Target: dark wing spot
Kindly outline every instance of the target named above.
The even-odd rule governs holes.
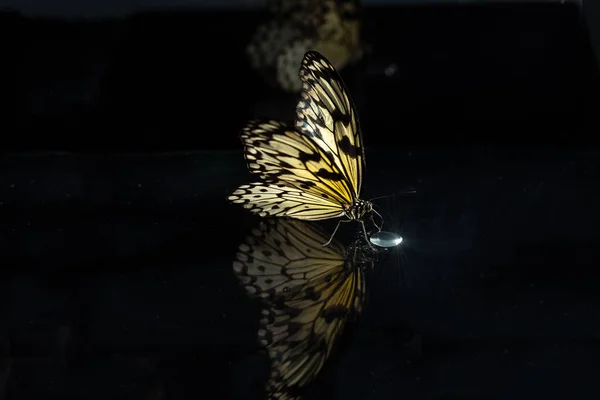
[[[280,167],[283,168],[292,168],[292,165],[285,161],[279,160],[278,160],[280,164]]]
[[[329,323],[330,323],[334,320],[339,318],[342,319],[347,317],[348,313],[348,309],[342,306],[333,306],[323,310],[323,316],[328,324]]]
[[[344,176],[340,174],[335,172],[331,172],[322,168],[315,174],[319,177],[329,180],[336,181],[340,181],[344,180]]]
[[[357,155],[362,155],[362,150],[351,144],[351,143],[347,136],[344,136],[338,143],[340,149],[346,154],[353,158],[357,158]]]
[[[305,299],[307,300],[311,300],[315,301],[319,299],[319,293],[318,293],[313,289],[315,288],[310,288],[314,290],[307,290],[305,293]]]
[[[340,121],[346,126],[350,124],[350,115],[338,109],[334,109],[331,113],[332,117],[334,121]]]
[[[317,162],[321,160],[321,156],[317,153],[312,153],[300,152],[298,158],[301,162],[306,163],[310,161],[314,161]]]
[[[266,193],[268,190],[265,188],[261,188],[259,191],[263,193]]]
[[[311,188],[316,186],[317,185],[313,182],[307,181],[309,182],[302,182],[300,186],[302,189],[307,190]]]
[[[335,156],[330,152],[329,151],[325,153],[328,159],[330,165],[334,165],[336,164],[336,160],[337,156]]]

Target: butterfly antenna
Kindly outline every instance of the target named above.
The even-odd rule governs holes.
[[[371,201],[376,200],[384,198],[390,197],[393,195],[383,195],[385,196],[381,196],[369,199],[369,202],[373,202]]]
[[[400,192],[396,192],[389,195],[386,195],[373,198],[369,199],[370,203],[371,202],[374,200],[376,200],[384,198],[391,197],[398,193],[399,194],[411,194],[416,193],[416,190],[412,189],[414,190],[408,190]]]
[[[372,250],[376,250],[376,247],[370,242],[366,229],[365,224],[363,220],[361,220],[359,221],[362,227],[362,230],[366,241],[366,245]]]
[[[367,242],[368,245],[370,242],[367,234],[365,225],[363,220],[360,220],[360,221],[365,238]]]

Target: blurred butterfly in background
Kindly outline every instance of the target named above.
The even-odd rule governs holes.
[[[245,157],[250,171],[258,175],[263,181],[242,185],[227,198],[233,203],[240,204],[246,209],[263,217],[288,217],[305,220],[322,220],[340,217],[348,218],[339,221],[330,239],[324,245],[329,245],[341,222],[357,221],[361,223],[364,235],[368,243],[368,237],[363,219],[366,214],[370,215],[374,225],[381,230],[373,220],[372,211],[378,214],[373,208],[371,202],[359,199],[365,160],[363,143],[356,110],[348,92],[339,74],[325,57],[314,51],[306,52],[300,68],[300,77],[303,83],[301,98],[296,108],[296,119],[294,127],[273,120],[253,120],[242,130],[241,138],[245,148]]]
[[[302,86],[297,74],[297,68],[307,50],[315,50],[326,56],[339,71],[348,64],[356,62],[363,56],[363,46],[360,40],[359,0],[268,0],[268,8],[273,16],[268,22],[258,27],[246,49],[251,67],[258,71],[272,84],[288,92],[298,92]]]
[[[262,301],[263,306],[258,335],[261,347],[266,351],[271,363],[271,371],[266,387],[270,399],[299,399],[299,392],[315,379],[330,356],[348,321],[358,316],[366,305],[366,293],[365,272],[372,270],[374,262],[370,249],[356,241],[346,249],[336,240],[326,249],[320,245],[327,235],[312,224],[292,219],[270,219],[261,223],[239,248],[233,266],[234,273],[250,297]]]

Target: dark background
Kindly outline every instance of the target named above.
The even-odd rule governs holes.
[[[0,398],[121,399],[249,398],[254,383],[265,374],[265,363],[256,354],[257,308],[244,295],[232,276],[231,263],[237,246],[258,220],[223,199],[248,178],[237,134],[248,118],[259,115],[290,120],[296,98],[267,87],[248,67],[243,50],[250,33],[266,15],[258,10],[182,11],[136,13],[118,18],[92,19],[35,18],[10,11],[1,15],[0,25],[10,41],[2,51],[6,103],[0,169],[0,292],[2,323],[0,327]],[[369,157],[364,197],[390,196],[375,203],[391,230],[403,233],[403,249],[388,253],[378,266],[369,313],[336,363],[324,373],[318,388],[349,399],[442,398],[597,398],[600,349],[597,236],[600,173],[594,116],[598,103],[598,71],[584,20],[575,4],[366,7],[363,38],[374,47],[368,59],[342,73],[358,106]],[[388,77],[384,70],[394,63],[398,72]],[[413,197],[397,194],[416,187]]]
[[[9,150],[101,150],[122,151],[219,149],[239,147],[237,135],[246,120],[256,114],[290,119],[295,98],[269,89],[248,67],[243,49],[253,31],[266,15],[258,9],[233,10],[146,12],[116,18],[67,20],[25,17],[16,13],[3,14],[3,25],[15,40],[4,50],[9,69],[14,68],[16,73],[7,83],[16,86],[16,113],[8,113]],[[597,69],[582,16],[576,3],[400,7],[365,7],[363,39],[373,46],[373,53],[360,64],[343,72],[358,106],[368,146],[384,146],[392,140],[401,139],[403,144],[427,144],[434,140],[441,144],[488,143],[529,144],[589,141],[588,121],[597,101]],[[385,76],[386,67],[395,64],[398,72],[392,77]]]

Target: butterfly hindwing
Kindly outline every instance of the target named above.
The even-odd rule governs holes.
[[[352,187],[354,198],[358,198],[360,192],[365,159],[362,138],[357,115],[355,107],[346,87],[338,73],[328,60],[316,51],[308,51],[303,59],[300,70],[300,77],[303,83],[301,99],[296,108],[296,129],[313,139],[324,152],[329,153]]]
[[[239,277],[243,277],[242,282],[250,295],[263,299],[271,300],[283,296],[290,296],[302,289],[305,284],[311,280],[323,278],[322,274],[329,270],[328,266],[339,261],[344,249],[335,241],[328,246],[321,248],[320,240],[325,237],[324,233],[316,228],[301,222],[292,220],[282,220],[277,223],[273,220],[267,220],[258,227],[254,229],[244,244],[239,247],[236,260],[234,264],[234,270]],[[318,252],[318,257],[313,257],[316,248]]]
[[[279,217],[288,217],[306,220],[320,220],[339,217],[345,214],[343,209],[340,205],[299,189],[283,184],[257,182],[243,185],[242,185],[227,198],[233,203],[241,204],[246,209],[262,217],[274,216]]]
[[[259,175],[261,179],[270,182],[280,182],[321,198],[328,202],[333,202],[346,208],[352,205],[353,199],[353,193],[349,183],[345,176],[329,153],[325,152],[310,138],[301,134],[284,124],[276,121],[262,120],[255,120],[248,123],[242,131],[241,138],[245,148],[245,156],[250,171]]]

